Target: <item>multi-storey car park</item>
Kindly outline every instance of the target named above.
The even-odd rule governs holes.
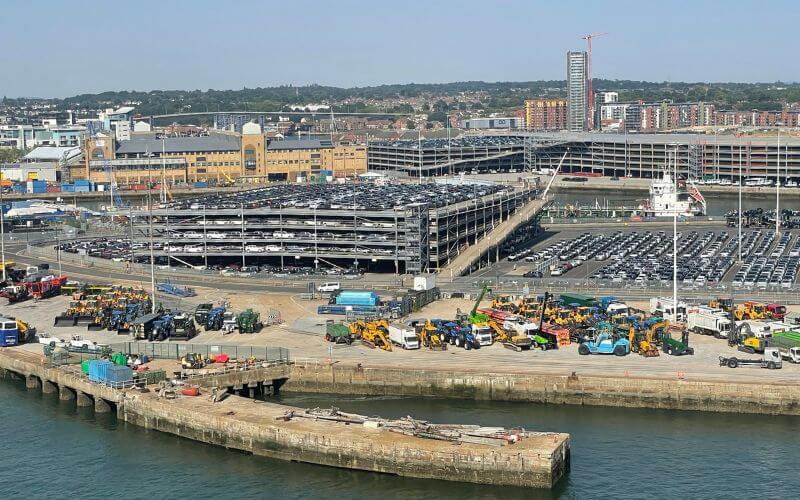
[[[439,270],[468,246],[474,244],[493,228],[507,219],[537,194],[534,185],[507,186],[485,183],[445,184],[441,183],[377,185],[355,184],[279,185],[234,193],[170,202],[149,210],[131,211],[132,249],[139,254],[133,260],[148,259],[151,226],[154,256],[160,261],[169,261],[170,265],[268,265],[282,268],[292,266],[358,268],[376,272],[415,273]]]
[[[368,164],[370,170],[383,171],[395,171],[405,173],[411,176],[434,176],[472,172],[477,173],[520,171],[524,170],[523,157],[523,141],[518,136],[490,135],[468,136],[449,139],[426,139],[418,141],[409,140],[370,142],[368,149]]]
[[[589,172],[607,176],[659,177],[667,164],[677,165],[680,176],[694,179],[709,178],[735,183],[741,178],[776,180],[779,170],[781,181],[800,181],[800,139],[793,137],[769,137],[691,134],[530,133],[515,132],[507,135],[468,136],[451,139],[411,141],[377,142],[369,144],[368,157],[369,169],[398,171],[413,177],[452,174],[556,170],[565,173]]]

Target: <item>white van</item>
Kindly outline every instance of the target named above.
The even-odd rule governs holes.
[[[317,287],[317,292],[329,292],[327,293],[334,292],[340,290],[341,286],[339,282],[328,282],[324,283]]]

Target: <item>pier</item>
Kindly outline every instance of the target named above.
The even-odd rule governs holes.
[[[116,389],[91,382],[71,369],[49,367],[42,356],[16,349],[0,348],[0,370],[24,378],[29,389],[58,394],[62,400],[76,399],[76,404],[83,406],[93,403],[97,412],[116,410],[117,417],[126,422],[202,442],[273,458],[411,477],[522,487],[551,488],[569,471],[570,453],[569,434],[523,431],[524,436],[517,442],[503,445],[449,441],[402,434],[372,425],[303,418],[287,418],[287,414],[302,413],[303,409],[261,401],[232,394],[220,399],[210,397],[209,386],[243,390],[251,385],[284,379],[285,368],[273,366],[248,371],[248,376],[233,372],[207,373],[197,379],[204,390],[200,396],[171,399],[161,398],[156,390]]]

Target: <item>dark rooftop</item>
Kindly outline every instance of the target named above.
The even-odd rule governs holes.
[[[134,139],[118,142],[117,154],[143,154],[148,152],[157,154],[163,151],[167,153],[198,152],[235,151],[240,149],[240,140],[237,136],[217,135],[190,137],[175,137],[165,138],[162,143],[162,139]]]

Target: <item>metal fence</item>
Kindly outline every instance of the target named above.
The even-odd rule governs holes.
[[[221,354],[225,354],[234,359],[251,358],[271,362],[289,363],[290,359],[290,354],[288,349],[280,347],[225,345],[216,345],[181,343],[158,343],[136,342],[128,342],[121,344],[114,344],[110,346],[116,351],[131,355],[146,355],[154,359],[179,359],[191,352],[206,357],[211,357]]]

